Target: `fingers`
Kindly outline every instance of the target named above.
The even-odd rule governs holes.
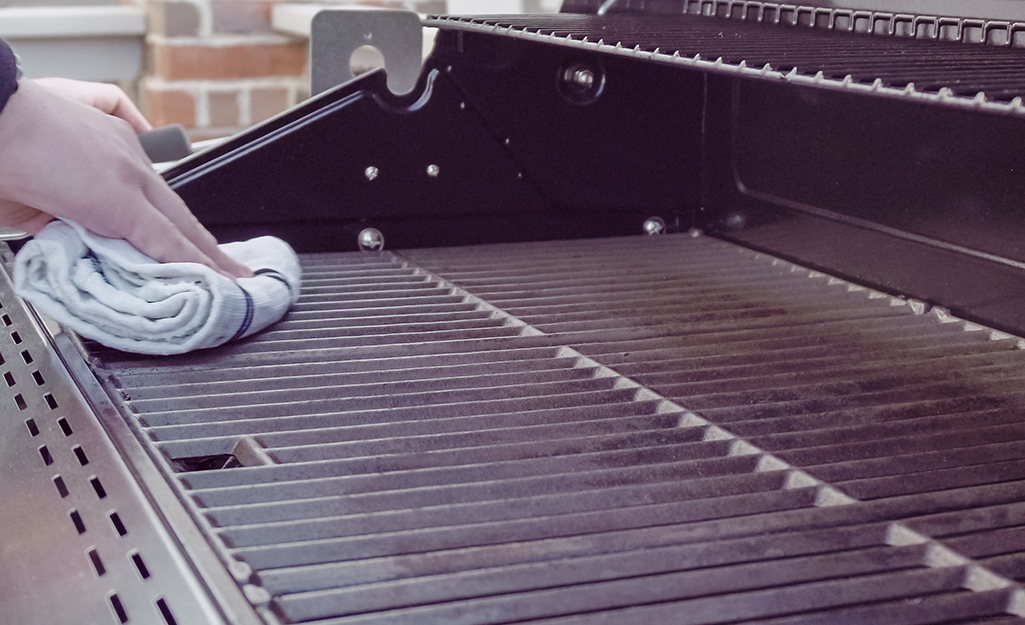
[[[233,260],[218,247],[215,237],[206,230],[189,210],[183,200],[158,176],[154,175],[154,180],[144,190],[148,200],[173,226],[177,233],[203,254],[213,261],[211,267],[218,269],[236,278],[253,276],[252,272],[245,266]]]
[[[151,207],[135,212],[136,217],[127,226],[122,237],[143,253],[160,262],[196,262],[212,268],[232,277],[238,277],[221,270],[213,260],[182,235],[166,217]]]
[[[117,85],[92,83],[79,83],[82,93],[78,100],[112,116],[122,119],[130,125],[136,134],[152,130],[152,126],[125,93]]]
[[[25,232],[34,236],[45,224],[54,219],[52,216],[21,203],[0,198],[0,225]]]
[[[161,178],[145,165],[137,164],[130,168],[138,176],[134,184],[124,186],[119,194],[109,197],[104,210],[77,211],[67,216],[86,228],[102,236],[124,239],[144,254],[160,262],[193,262],[203,264],[231,278],[252,277],[252,271],[233,260],[217,247],[216,239],[198,222],[182,201]]]
[[[125,127],[122,148],[134,155],[135,162],[124,171],[125,179],[134,181],[134,185],[141,193],[136,203],[125,207],[127,214],[126,231],[118,235],[152,258],[161,262],[198,262],[208,266],[231,278],[252,277],[252,271],[233,260],[220,249],[215,238],[201,225],[182,200],[152,168],[148,158],[132,132]]]
[[[80,103],[90,106],[108,114],[128,122],[136,133],[152,130],[152,126],[128,97],[121,88],[115,85],[82,81],[60,78],[43,78],[32,81],[51,92]]]
[[[113,95],[114,101],[109,109],[100,108],[107,113],[120,118],[128,122],[137,133],[145,132],[152,130],[152,126],[129,98],[120,88],[114,87],[116,91]]]

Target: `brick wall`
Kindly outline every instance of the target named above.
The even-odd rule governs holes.
[[[276,34],[271,27],[271,6],[283,0],[124,0],[126,4],[135,4],[146,9],[148,21],[146,68],[139,85],[139,104],[154,126],[180,122],[188,129],[193,140],[227,136],[285,110],[308,96],[307,41]],[[410,9],[425,13],[445,11],[445,0],[319,0],[323,4],[361,5]]]

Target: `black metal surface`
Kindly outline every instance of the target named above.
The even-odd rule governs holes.
[[[297,310],[269,332],[234,346],[168,359],[142,358],[94,348],[98,372],[156,447],[171,459],[226,454],[248,439],[267,459],[238,468],[182,472],[179,485],[228,554],[247,563],[282,622],[352,623],[671,622],[885,622],[889,623],[1020,622],[1022,589],[1014,580],[1025,549],[1020,498],[1025,452],[1020,342],[934,314],[916,314],[911,305],[708,237],[665,236],[303,257],[307,277]]]
[[[165,173],[171,185],[213,233],[233,240],[273,232],[301,250],[356,249],[357,234],[368,225],[387,229],[389,245],[411,245],[418,241],[450,242],[457,224],[452,218],[474,223],[497,238],[516,236],[521,213],[542,213],[543,203],[533,188],[521,180],[520,171],[473,111],[467,111],[446,77],[435,71],[425,73],[415,92],[402,98],[390,95],[381,72],[318,97],[279,118],[186,161]]]
[[[701,74],[653,65],[640,70],[628,59],[524,41],[511,41],[459,32],[443,32],[431,62],[446,69],[449,77],[497,136],[508,140],[507,150],[554,209],[576,215],[582,221],[614,217],[618,212],[637,216],[632,228],[615,234],[637,234],[644,217],[661,214],[667,217],[696,209],[700,202],[701,174],[701,114],[704,78]],[[586,71],[600,87],[592,97],[576,98],[565,76]],[[634,109],[628,103],[657,84],[659,93],[640,109]],[[460,243],[487,242],[480,239]]]
[[[228,239],[274,231],[302,251],[355,250],[357,232],[370,225],[385,231],[388,247],[398,247],[635,233],[645,217],[697,208],[700,191],[700,118],[680,118],[680,108],[701,109],[702,77],[694,75],[680,79],[672,69],[653,68],[665,93],[641,118],[622,117],[617,95],[645,88],[652,76],[635,76],[630,62],[615,58],[590,60],[584,65],[561,49],[530,45],[496,46],[484,39],[461,61],[436,53],[415,93],[400,99],[390,96],[380,73],[341,87],[214,150],[187,161],[164,175],[211,231]],[[609,97],[577,99],[560,75],[579,70],[591,71],[608,84]],[[367,167],[374,167],[373,179],[367,179]]]
[[[662,66],[674,66],[678,81],[702,74],[705,103],[700,108],[680,106],[682,119],[702,119],[702,194],[697,212],[689,198],[681,197],[680,210],[660,215],[676,226],[695,224],[736,240],[881,288],[953,309],[960,315],[1013,331],[1025,329],[1025,289],[1022,280],[1024,235],[1017,198],[1025,194],[1017,162],[1025,127],[1018,100],[999,106],[993,100],[1022,93],[1024,52],[1012,47],[841,32],[828,28],[794,27],[690,15],[617,14],[603,17],[575,15],[439,20],[456,31],[457,42],[440,53],[463,46],[476,58],[493,59],[489,46],[561,47],[583,59],[611,56],[630,60],[635,83],[649,86],[614,93],[609,80],[600,99],[643,120],[666,82]],[[541,150],[537,141],[518,148],[525,163]],[[461,55],[444,56],[460,80]],[[961,98],[982,89],[990,91],[980,99]],[[480,84],[466,90],[475,94],[493,89]],[[672,185],[677,178],[667,174],[662,184]]]
[[[776,86],[710,79],[708,92],[731,104],[710,112],[707,126],[710,157],[722,166],[708,168],[707,225],[722,235],[878,287],[952,309],[960,315],[1013,331],[1025,329],[1022,230],[1018,197],[1024,190],[1011,143],[1021,140],[1024,129],[1018,118],[951,111],[916,103],[881,103],[870,98],[849,98],[808,88],[779,90]]]

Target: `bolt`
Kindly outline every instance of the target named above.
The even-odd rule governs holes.
[[[384,245],[384,236],[377,228],[366,228],[360,232],[357,239],[357,243],[360,250],[367,251],[374,251],[383,249]]]
[[[643,224],[643,229],[646,234],[651,235],[663,234],[666,229],[666,224],[662,218],[655,216],[647,219]]]
[[[595,79],[595,75],[591,70],[585,69],[578,69],[572,73],[572,78],[573,82],[582,87],[589,89],[594,85]]]

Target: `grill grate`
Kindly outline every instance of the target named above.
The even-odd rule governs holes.
[[[968,45],[954,41],[875,36],[827,29],[773,25],[738,19],[727,19],[688,14],[674,15],[617,14],[604,16],[561,14],[556,15],[461,18],[436,18],[431,25],[486,31],[500,28],[502,33],[579,46],[588,40],[596,51],[654,53],[667,60],[695,58],[715,62],[717,66],[750,68],[752,74],[786,75],[790,72],[846,85],[851,83],[914,92],[980,98],[979,102],[1009,103],[1025,95],[1025,52],[1019,48],[988,45]]]
[[[286,622],[348,623],[671,622],[818,622],[838,619],[900,623],[1017,622],[1025,597],[1017,582],[1025,549],[1025,504],[1018,504],[1025,470],[1025,425],[1020,421],[1022,354],[1017,340],[711,238],[669,236],[304,257],[303,298],[285,321],[250,341],[207,352],[159,360],[92,348],[101,375],[158,450],[173,459],[235,454],[242,467],[179,473],[176,483],[226,555],[251,565],[272,609]]]

